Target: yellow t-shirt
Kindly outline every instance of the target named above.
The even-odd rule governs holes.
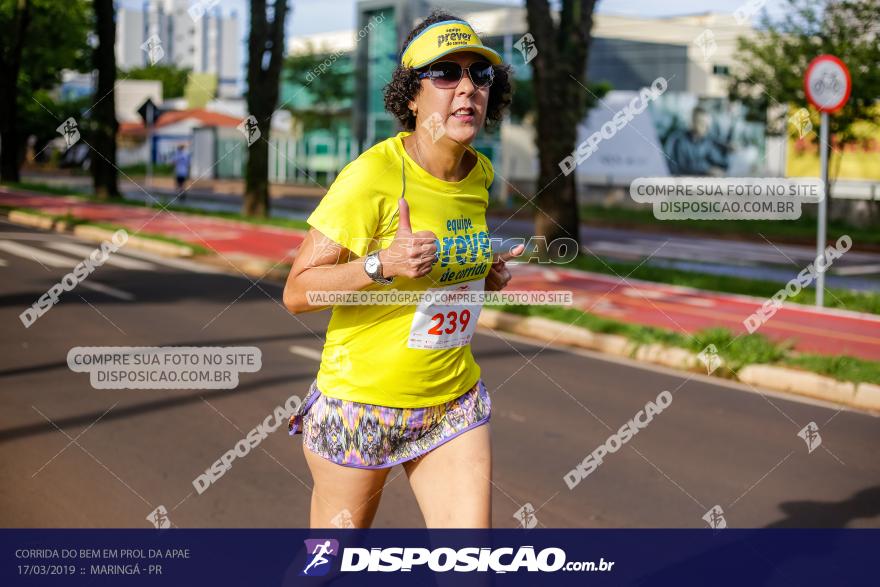
[[[478,159],[467,177],[458,183],[439,180],[418,165],[405,150],[401,139],[412,133],[402,132],[377,144],[345,166],[307,221],[316,230],[359,256],[390,246],[398,227],[398,200],[403,193],[409,206],[412,231],[430,230],[437,236],[439,257],[429,274],[417,279],[395,276],[392,285],[370,284],[363,291],[400,290],[422,291],[439,288],[461,289],[465,282],[474,290],[481,290],[491,265],[491,249],[485,214],[488,203],[488,189],[495,175],[489,159],[469,146]],[[470,337],[479,313],[479,307],[427,309],[413,305],[335,305],[329,324],[316,384],[328,397],[392,407],[413,408],[442,404],[461,395],[477,383],[481,372],[470,351]]]

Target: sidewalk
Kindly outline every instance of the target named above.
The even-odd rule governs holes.
[[[764,303],[764,299],[696,290],[561,268],[521,264],[510,266],[514,277],[508,288],[516,290],[568,290],[573,292],[576,307],[600,316],[634,324],[653,326],[688,333],[712,327],[725,327],[737,334],[746,332],[743,321]],[[61,215],[69,213],[80,218],[124,226],[131,231],[161,235],[210,249],[227,258],[260,260],[267,269],[277,264],[290,263],[305,234],[301,231],[172,212],[164,212],[131,206],[85,202],[80,199],[37,195],[0,186],[0,205],[35,209],[46,214]],[[793,340],[795,350],[832,356],[848,355],[880,362],[880,316],[786,304],[758,331],[773,341]]]

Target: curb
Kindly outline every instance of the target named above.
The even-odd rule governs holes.
[[[13,223],[31,227],[52,230],[55,223],[55,221],[52,217],[35,214],[18,210],[11,210],[8,215],[8,220]]]
[[[13,223],[26,226],[60,232],[71,232],[76,236],[89,240],[98,242],[109,240],[116,231],[92,225],[74,225],[72,229],[66,220],[19,210],[11,210],[8,215],[8,220]],[[194,251],[191,247],[134,235],[129,236],[125,246],[169,257],[189,258],[194,256]]]
[[[125,246],[169,257],[188,258],[193,257],[194,253],[193,249],[187,246],[170,243],[134,235],[135,236],[129,236]],[[78,225],[73,227],[72,231],[74,235],[85,239],[99,242],[109,240],[116,231],[99,227],[86,225]]]
[[[578,327],[539,317],[525,317],[490,309],[482,308],[477,324],[487,328],[510,332],[528,337],[587,349],[684,370],[702,370],[702,364],[695,353],[684,349],[656,344],[640,345],[622,336],[597,333]],[[797,369],[772,365],[754,364],[743,367],[737,374],[738,380],[746,384],[819,399],[860,409],[880,412],[880,385],[840,381],[829,377]]]

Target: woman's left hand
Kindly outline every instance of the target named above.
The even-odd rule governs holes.
[[[516,246],[507,253],[495,254],[493,262],[489,272],[486,277],[485,286],[485,291],[499,291],[505,288],[511,278],[511,274],[506,267],[506,261],[514,258],[522,254],[525,249],[525,245],[521,244]]]

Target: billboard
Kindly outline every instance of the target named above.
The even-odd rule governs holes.
[[[746,177],[766,175],[765,147],[766,135],[763,123],[747,121],[744,106],[721,98],[699,98],[692,94],[666,92],[651,100],[646,110],[635,116],[625,117],[628,122],[607,139],[608,133],[589,157],[579,163],[577,170],[579,178],[587,181],[601,179],[613,183],[624,183],[638,177],[653,176],[679,176]],[[610,122],[640,95],[637,91],[611,91],[590,112],[584,124],[579,126],[578,143],[585,141],[593,134],[602,132],[602,127]]]

